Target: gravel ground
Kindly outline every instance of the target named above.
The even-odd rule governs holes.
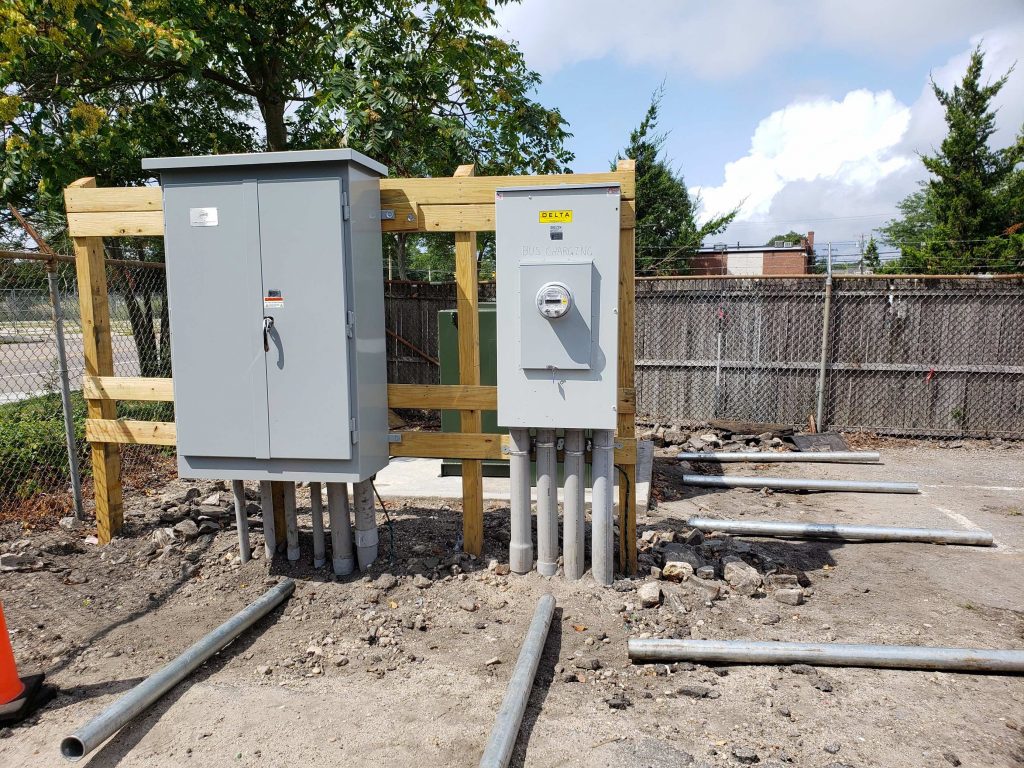
[[[631,665],[626,654],[626,638],[640,636],[839,641],[1024,648],[1024,449],[967,444],[955,449],[904,443],[883,447],[884,467],[731,465],[726,473],[915,480],[923,484],[921,496],[775,493],[679,488],[676,462],[658,459],[656,489],[661,505],[640,519],[642,576],[602,590],[590,581],[507,575],[508,509],[491,504],[486,515],[485,555],[477,560],[458,553],[459,510],[418,499],[392,506],[393,562],[389,556],[389,528],[381,526],[381,558],[370,573],[337,582],[311,567],[310,520],[304,516],[301,561],[238,564],[228,494],[208,483],[175,482],[129,499],[125,534],[103,549],[88,542],[89,530],[29,531],[12,524],[0,529],[0,552],[29,570],[0,572],[0,593],[22,674],[44,670],[60,694],[46,709],[18,727],[0,730],[0,766],[58,766],[58,740],[285,575],[299,585],[292,599],[85,760],[91,766],[476,765],[539,595],[551,591],[559,604],[512,765],[547,766],[804,766],[808,768],[1024,765],[1024,678],[923,672],[761,666]],[[952,527],[977,525],[992,530],[999,545],[990,549],[904,544],[852,544],[693,536],[684,522],[694,515]],[[254,549],[262,548],[256,506],[251,505]],[[705,580],[668,561],[701,567]]]

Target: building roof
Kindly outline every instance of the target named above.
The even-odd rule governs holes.
[[[725,244],[717,244],[710,246],[702,246],[697,249],[697,253],[704,253],[708,254],[729,252],[732,253],[756,253],[779,252],[805,252],[808,248],[803,244],[798,242],[788,246],[778,246],[769,244],[765,245],[749,246],[736,246]]]

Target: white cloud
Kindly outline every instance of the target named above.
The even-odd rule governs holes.
[[[737,221],[720,239],[727,241],[761,242],[779,231],[811,229],[834,240],[851,239],[884,223],[895,211],[895,204],[913,190],[926,175],[917,153],[930,153],[940,144],[946,130],[942,110],[927,83],[913,105],[903,104],[889,92],[851,91],[840,101],[824,99],[797,101],[759,121],[746,155],[725,165],[723,184],[699,188],[707,217],[730,209],[743,201]],[[973,46],[982,41],[986,52],[986,77],[993,79],[1004,74],[1014,63],[1015,55],[1024,48],[1024,24],[998,29],[972,39],[970,47],[932,72],[936,83],[948,90],[963,76]],[[1005,146],[1012,141],[1024,121],[1024,71],[1015,72],[998,97],[996,146]]]
[[[962,39],[965,30],[1019,23],[1023,15],[1020,0],[857,0],[752,0],[709,3],[703,0],[650,0],[625,6],[618,0],[526,0],[498,9],[498,24],[506,36],[519,42],[529,64],[545,75],[577,62],[611,56],[624,63],[686,72],[714,80],[741,76],[783,54],[813,45],[822,49],[894,57],[911,55]]]

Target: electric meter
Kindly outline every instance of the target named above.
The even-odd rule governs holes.
[[[537,307],[542,316],[549,319],[556,319],[565,316],[570,310],[573,304],[571,292],[565,284],[560,282],[548,282],[541,287],[536,296]]]

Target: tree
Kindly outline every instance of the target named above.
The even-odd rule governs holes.
[[[806,234],[790,230],[789,232],[782,234],[778,234],[768,239],[767,244],[773,244],[777,242],[789,242],[797,244],[806,239]]]
[[[43,3],[36,0],[9,0],[4,9],[4,50],[0,55],[0,119],[4,125],[3,184],[21,182],[23,194],[41,198],[31,187],[57,197],[68,175],[100,174],[107,183],[144,183],[137,160],[157,147],[165,154],[353,146],[387,164],[395,175],[448,175],[459,163],[476,162],[480,173],[561,171],[573,156],[563,145],[568,135],[562,115],[531,98],[540,77],[528,68],[516,47],[490,34],[495,13],[491,4],[472,0],[246,0],[224,4],[183,0],[102,0]],[[109,159],[82,146],[99,141],[113,153]],[[261,139],[251,136],[250,124],[258,121],[264,128]],[[398,238],[399,267],[403,269],[404,238]],[[84,162],[65,163],[65,153]],[[111,169],[132,177],[117,179]],[[45,211],[60,210],[51,200]]]
[[[628,145],[612,164],[614,170],[617,160],[627,157],[636,160],[636,270],[638,275],[668,275],[685,273],[689,262],[704,239],[722,232],[735,217],[739,209],[710,219],[702,225],[696,223],[701,203],[699,196],[690,194],[680,173],[673,170],[662,152],[668,134],[656,133],[659,110],[664,91],[662,86],[652,96],[651,103],[640,125],[631,132]]]
[[[878,246],[873,235],[869,240],[864,252],[862,259],[863,265],[873,272],[877,272],[881,265],[881,261]]]
[[[980,47],[974,50],[962,81],[947,92],[932,81],[932,92],[944,109],[947,134],[936,154],[920,156],[931,177],[898,205],[902,217],[879,229],[887,240],[901,248],[901,258],[888,268],[895,271],[942,273],[1019,270],[1024,258],[1024,236],[1012,228],[1024,220],[1024,130],[1010,147],[995,150],[988,145],[995,130],[995,111],[991,104],[1006,83],[1011,72],[987,84],[981,84],[984,54]]]

